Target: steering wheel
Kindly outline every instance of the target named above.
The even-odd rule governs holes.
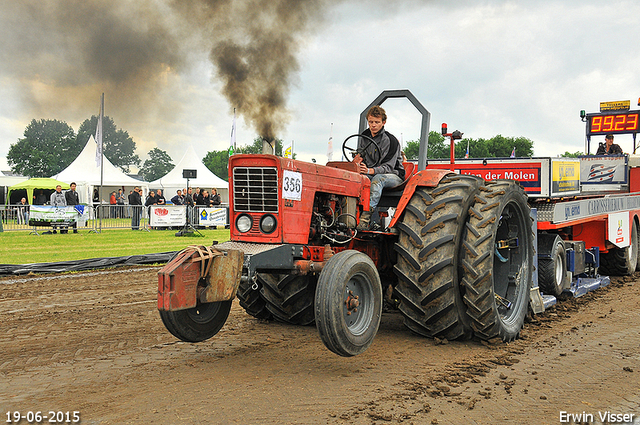
[[[381,153],[380,148],[376,141],[372,138],[368,136],[360,134],[353,134],[345,139],[342,145],[342,151],[345,158],[349,158],[347,152],[351,153],[352,158],[351,163],[357,154],[359,154],[364,158],[364,152],[368,150],[371,145],[374,145],[374,150],[371,155],[374,160],[374,164],[365,164],[372,168],[378,166],[380,162],[381,158]],[[347,141],[355,137],[361,137],[365,139],[370,143],[366,144],[367,145],[360,149],[357,148],[357,144],[355,149],[347,145]]]

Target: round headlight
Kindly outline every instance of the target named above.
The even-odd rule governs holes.
[[[252,226],[252,221],[251,217],[245,214],[244,214],[240,216],[239,216],[236,222],[236,227],[239,232],[244,233],[248,232],[251,228]]]
[[[274,216],[270,215],[266,215],[261,219],[260,226],[261,230],[265,233],[271,233],[275,230],[276,226],[276,220]]]

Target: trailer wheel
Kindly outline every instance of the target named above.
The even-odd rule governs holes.
[[[470,206],[474,201],[475,194],[482,181],[478,177],[463,175],[449,175],[443,179],[436,188],[418,188],[404,212],[400,222],[397,226],[400,232],[395,248],[398,255],[394,271],[398,278],[397,293],[401,302],[399,308],[404,316],[405,325],[414,332],[429,337],[436,337],[450,339],[467,339],[473,334],[462,298],[460,282],[461,239]]]
[[[227,301],[208,303],[203,303],[193,308],[175,311],[159,311],[162,320],[165,326],[170,333],[179,339],[186,342],[200,342],[209,339],[218,333],[225,323],[228,317],[231,308],[232,300]]]
[[[259,289],[251,287],[254,285],[250,282],[245,280],[241,280],[236,295],[239,300],[240,307],[243,307],[248,314],[258,319],[265,320],[272,320],[273,316],[267,308],[265,300],[261,297]]]
[[[612,249],[607,253],[600,254],[600,262],[599,273],[603,275],[631,275],[636,271],[638,260],[638,229],[635,220],[632,220],[632,228],[630,245],[625,248]]]
[[[476,335],[483,339],[499,337],[504,341],[511,341],[517,337],[523,325],[528,306],[532,277],[532,268],[534,251],[530,212],[525,193],[521,186],[515,182],[507,180],[488,181],[480,190],[475,203],[470,209],[470,215],[463,241],[464,246],[463,261],[464,274],[463,283],[466,289],[464,299],[471,322]]]
[[[366,254],[353,250],[346,250],[332,256],[327,262],[320,275],[315,295],[315,309],[316,325],[322,341],[329,350],[341,356],[347,357],[357,355],[363,352],[371,345],[379,327],[382,311],[382,292],[380,279],[376,268],[373,262]]]
[[[539,268],[539,287],[544,294],[559,296],[563,291],[567,282],[567,264],[565,246],[563,241],[558,235],[552,234],[542,234],[538,236],[539,258],[538,262]]]
[[[275,318],[284,322],[296,325],[311,325],[314,321],[314,297],[317,277],[309,275],[300,275],[280,274],[258,273],[257,276],[260,287],[260,295],[265,304],[266,310]]]

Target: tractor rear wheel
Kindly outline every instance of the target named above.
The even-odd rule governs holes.
[[[475,334],[482,339],[490,339],[500,337],[504,341],[511,341],[519,335],[527,312],[532,280],[533,258],[534,252],[531,213],[524,190],[518,183],[508,180],[487,181],[479,190],[475,203],[470,209],[470,216],[463,239],[464,248],[463,259],[465,295],[464,299]]]
[[[248,314],[258,319],[265,320],[272,320],[273,316],[267,308],[265,300],[262,298],[258,289],[254,289],[253,284],[247,280],[241,280],[236,295],[239,300],[240,307],[243,307]]]
[[[302,275],[258,273],[257,276],[260,286],[260,295],[265,304],[266,310],[275,318],[284,322],[296,325],[311,325],[314,321],[314,297],[317,277],[309,275]]]
[[[170,333],[179,339],[186,342],[200,342],[209,339],[218,333],[225,323],[228,317],[231,308],[232,300],[227,301],[208,303],[202,303],[195,307],[189,309],[174,311],[159,311],[162,320],[165,326]]]
[[[611,250],[607,253],[600,254],[600,262],[599,273],[603,275],[616,275],[620,276],[633,274],[636,270],[638,262],[638,229],[635,220],[632,220],[631,240],[629,247],[615,249]]]
[[[468,215],[469,206],[474,202],[474,196],[482,180],[476,177],[467,175],[449,175],[444,178],[436,188],[417,188],[405,211],[397,227],[400,232],[395,248],[398,255],[394,271],[398,278],[397,293],[401,301],[399,307],[405,319],[405,325],[414,332],[429,337],[445,338],[449,340],[470,338],[472,332],[460,289],[460,274],[461,238]]]
[[[315,307],[316,325],[322,341],[329,350],[341,356],[347,357],[357,355],[363,352],[371,345],[379,327],[382,311],[382,289],[378,272],[373,262],[366,254],[353,250],[346,250],[334,255],[328,260],[320,274],[315,295]]]

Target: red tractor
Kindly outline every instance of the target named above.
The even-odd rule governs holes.
[[[406,177],[402,184],[384,192],[379,205],[381,220],[387,220],[382,231],[359,231],[355,229],[365,206],[369,206],[370,180],[357,172],[357,165],[351,162],[332,162],[320,165],[269,155],[233,155],[229,161],[230,241],[209,247],[189,247],[159,271],[158,309],[166,328],[182,341],[199,342],[214,336],[226,322],[233,298],[237,296],[242,307],[253,317],[302,325],[315,324],[326,348],[341,356],[354,356],[368,349],[377,332],[384,306],[400,309],[408,329],[425,336],[451,340],[469,338],[474,335],[482,339],[500,338],[506,342],[517,337],[523,324],[529,303],[534,265],[534,222],[524,189],[514,180],[486,181],[479,177],[425,167],[430,114],[408,90],[385,91],[370,105],[379,105],[389,98],[406,97],[423,114],[419,163],[405,162]],[[357,151],[355,134],[343,142],[343,154]],[[361,131],[364,127],[366,109],[361,118]]]

